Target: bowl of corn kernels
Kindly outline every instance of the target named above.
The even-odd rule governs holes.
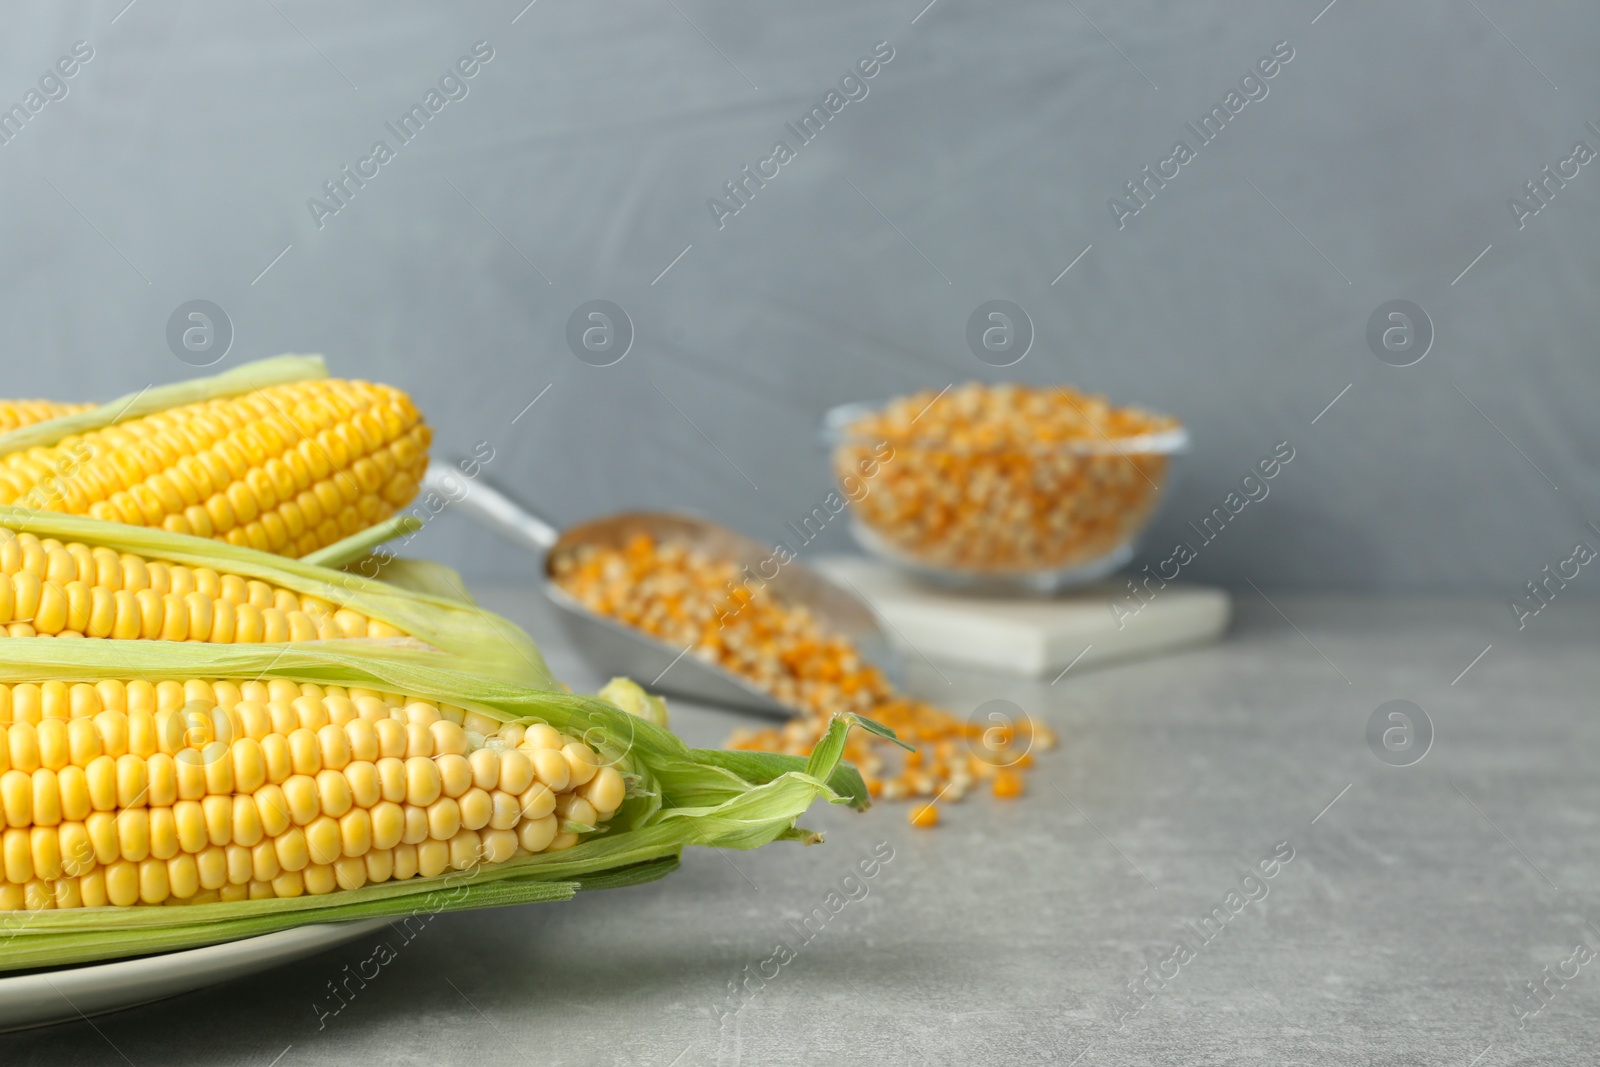
[[[878,404],[847,404],[832,409],[824,418],[823,435],[841,491],[852,504],[852,533],[864,549],[940,584],[986,586],[1049,593],[1104,577],[1127,562],[1168,486],[1174,457],[1188,449],[1188,433],[1176,419],[1134,407],[1115,407],[1104,398],[1061,386],[968,383],[939,392],[924,391]]]

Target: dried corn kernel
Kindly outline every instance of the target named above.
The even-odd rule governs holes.
[[[1105,399],[1062,387],[1036,388],[1018,385],[968,383],[939,395],[923,392],[899,398],[845,428],[832,457],[836,475],[845,486],[870,477],[870,492],[853,496],[856,527],[870,545],[915,564],[992,575],[1041,572],[1087,565],[1111,556],[1146,523],[1160,497],[1173,444],[1156,438],[1179,429],[1176,420],[1132,408],[1114,408]]]
[[[1052,746],[1054,738],[1044,726],[1024,720],[997,734],[989,723],[963,721],[947,711],[900,692],[843,637],[825,632],[806,608],[782,603],[764,586],[739,585],[742,576],[736,563],[717,559],[678,541],[657,542],[640,534],[620,548],[586,545],[553,559],[555,582],[589,609],[639,629],[752,680],[782,702],[805,712],[779,727],[735,733],[728,747],[808,755],[836,712],[858,712],[890,727],[919,750],[908,754],[863,730],[851,733],[844,752],[861,773],[871,795],[891,800],[913,796],[958,801],[976,779],[992,777],[1000,765],[1017,779],[1032,746]],[[527,729],[522,747],[535,759],[537,779],[555,789],[565,788],[570,765],[555,748],[560,743],[537,726]],[[591,783],[608,802],[617,785],[601,773]]]

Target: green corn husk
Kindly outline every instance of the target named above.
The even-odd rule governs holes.
[[[21,639],[30,646],[24,656],[0,647],[0,682],[77,681],[121,676],[157,680],[274,678],[386,690],[443,701],[507,722],[543,722],[585,740],[629,782],[628,798],[607,824],[569,849],[517,858],[495,865],[318,896],[167,907],[112,907],[9,913],[0,918],[0,971],[102,960],[206,945],[306,924],[562,900],[581,890],[638,884],[670,874],[689,844],[749,850],[779,839],[814,843],[820,836],[796,827],[796,820],[818,798],[864,809],[868,798],[859,773],[840,761],[849,727],[884,728],[853,716],[838,716],[808,759],[774,754],[690,749],[674,734],[598,699],[500,682],[437,667],[437,657],[410,649],[379,647],[346,653],[330,644],[290,646],[212,645],[142,641],[58,641]]]
[[[466,589],[465,583],[460,574],[452,568],[431,560],[390,556],[376,570],[376,578],[386,584],[411,591],[459,601],[464,604],[475,605],[476,601]]]
[[[225,397],[241,395],[262,388],[298,381],[326,378],[328,374],[325,362],[320,355],[281,355],[276,357],[245,363],[222,373],[144,389],[79,413],[36,423],[0,435],[0,456],[30,448],[52,446],[71,436],[80,435],[179,406]]]
[[[372,550],[393,539],[420,531],[425,526],[421,519],[407,515],[396,515],[302,557],[300,561],[332,569],[345,568],[372,555]],[[371,577],[375,576],[369,569],[361,571]]]
[[[538,688],[551,688],[554,682],[535,643],[511,621],[471,604],[457,575],[452,577],[459,596],[438,595],[216,540],[65,514],[0,504],[0,527],[66,542],[75,541],[192,567],[207,567],[274,584],[389,623],[414,638],[450,655],[459,669],[477,671]],[[408,519],[381,524],[390,537],[405,530]],[[50,641],[54,638],[22,638],[15,641]],[[367,530],[346,541],[365,538]]]

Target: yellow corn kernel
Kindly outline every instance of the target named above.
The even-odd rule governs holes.
[[[177,784],[177,796],[181,799],[196,800],[207,794],[206,768],[201,754],[193,749],[183,749],[172,758]]]
[[[339,819],[339,826],[342,854],[347,857],[361,857],[372,847],[373,835],[372,815],[365,808],[353,808]]]
[[[15,884],[23,884],[33,878],[33,866],[31,836],[30,830],[13,828],[6,830],[0,838],[0,852],[3,856],[5,880]]]
[[[171,807],[155,807],[148,809],[149,827],[150,855],[153,859],[164,860],[169,859],[182,850],[178,837],[175,815]]]
[[[302,727],[290,733],[288,737],[292,764],[295,774],[313,775],[322,769],[322,758],[318,735],[311,730]]]
[[[304,831],[307,847],[312,863],[326,865],[335,862],[342,854],[342,839],[339,821],[329,815],[322,815],[306,826]]]
[[[8,747],[9,762],[12,769],[26,773],[30,773],[41,765],[36,729],[31,723],[19,722],[11,725],[6,732]]]
[[[45,768],[41,768],[33,772],[31,779],[33,794],[33,826],[57,826],[61,821],[61,803],[59,782],[55,772]]]
[[[493,830],[510,829],[514,830],[521,818],[521,809],[516,796],[497,789],[491,795],[492,810],[489,825]]]
[[[491,794],[487,791],[477,787],[473,787],[465,792],[458,800],[461,824],[466,830],[477,831],[489,825],[494,809],[494,804]]]
[[[235,703],[234,710],[238,716],[244,735],[258,742],[272,732],[272,723],[270,714],[265,706],[256,701],[245,699],[241,696],[240,700]]]
[[[548,848],[558,833],[559,829],[557,817],[552,813],[541,818],[524,820],[518,828],[518,838],[520,846],[529,853],[538,853]]]
[[[271,880],[269,895],[281,898],[291,898],[303,895],[306,891],[306,884],[301,871],[285,871]]]
[[[450,866],[457,870],[466,870],[477,864],[480,858],[482,847],[481,839],[478,833],[469,829],[463,829],[449,840]]]
[[[594,807],[601,816],[608,816],[620,808],[626,796],[625,782],[620,773],[611,766],[600,768],[587,786],[583,789],[582,794]]]
[[[473,786],[486,791],[493,791],[498,786],[501,760],[498,753],[488,748],[481,748],[474,751],[466,758],[470,767]]]
[[[416,846],[418,872],[424,877],[435,877],[443,873],[449,866],[450,854],[448,841],[439,840],[427,840]]]
[[[36,826],[29,832],[29,841],[34,875],[42,880],[54,882],[62,877],[62,865],[58,832],[51,828]]]
[[[167,900],[171,893],[168,867],[166,862],[152,858],[140,862],[138,866],[139,898],[143,904],[160,904]]]
[[[127,751],[140,758],[146,758],[155,754],[159,749],[155,728],[153,709],[135,708],[127,713]],[[142,700],[144,695],[141,691],[138,697]],[[153,699],[153,690],[150,695]]]
[[[439,772],[442,792],[446,797],[459,798],[473,785],[473,773],[471,765],[467,759],[460,755],[451,754],[436,757],[433,761]]]
[[[599,765],[598,760],[593,751],[586,745],[574,741],[564,746],[562,751],[569,765],[569,787],[580,788],[585,785],[594,777]]]
[[[536,782],[520,795],[518,799],[522,817],[526,819],[541,819],[555,811],[557,800],[555,793],[543,784]]]
[[[173,807],[173,819],[178,835],[178,847],[187,853],[196,853],[210,843],[210,835],[206,834],[205,816],[198,800],[180,800]]]
[[[105,870],[96,869],[81,875],[78,880],[80,907],[103,907],[110,903],[107,891]]]
[[[443,785],[440,769],[433,760],[419,756],[407,758],[404,765],[406,773],[406,803],[418,807],[426,807],[434,802],[440,795]]]
[[[427,726],[412,722],[405,725],[406,748],[404,753],[408,758],[429,757],[434,756],[434,742],[432,734]]]
[[[557,814],[564,826],[571,824],[592,829],[598,824],[598,816],[595,808],[587,800],[575,794],[570,794],[557,804]]]
[[[315,777],[316,790],[322,811],[326,815],[337,819],[351,809],[353,802],[353,795],[348,782],[340,771],[325,769]]]
[[[503,862],[513,857],[519,845],[518,837],[515,832],[509,829],[492,829],[483,831],[480,835],[482,848],[482,858],[486,863],[495,864]]]
[[[556,730],[544,723],[538,723],[526,728],[523,742],[530,750],[543,749],[560,749],[567,743],[567,739]]]
[[[282,793],[288,806],[288,812],[296,826],[305,826],[322,814],[316,779],[307,774],[294,774],[283,784]]]
[[[110,903],[120,907],[133,905],[140,900],[140,869],[138,863],[127,860],[118,860],[105,868],[106,895]]]
[[[254,849],[260,846],[246,846],[236,843],[224,849],[227,859],[227,878],[229,886],[243,886],[253,879],[254,865]]]
[[[564,792],[568,788],[571,772],[571,766],[563,750],[551,748],[535,749],[531,754],[537,780],[556,793]]]
[[[288,778],[293,772],[293,762],[288,740],[283,734],[270,733],[261,739],[261,747],[268,781],[272,783],[280,783]]]
[[[412,844],[401,844],[391,848],[392,877],[397,880],[405,880],[416,876],[420,870],[416,846]]]
[[[305,833],[300,827],[295,826],[273,840],[279,864],[286,871],[295,872],[302,871],[311,862],[311,858]]]
[[[403,806],[404,828],[401,840],[403,844],[418,844],[429,839],[428,809],[409,804]]]
[[[263,831],[266,836],[274,839],[282,835],[293,822],[288,802],[282,788],[276,784],[268,784],[257,790],[253,797]]]
[[[501,753],[497,787],[508,793],[518,796],[533,783],[535,774],[534,765],[526,753],[514,750]]]
[[[361,858],[344,858],[335,862],[332,866],[338,888],[346,891],[360,888],[368,882],[368,873],[366,863]]]
[[[375,732],[378,737],[380,757],[405,759],[409,754],[407,750],[409,739],[408,728],[395,720],[386,717],[372,720]]]
[[[251,849],[251,881],[268,882],[282,872],[282,866],[278,858],[278,838],[263,841]]]
[[[383,850],[391,849],[403,840],[405,828],[405,810],[398,804],[388,801],[381,801],[372,807],[370,814],[370,832],[372,848]]]
[[[67,822],[58,827],[57,842],[63,873],[72,877],[80,876],[95,867],[95,850],[84,822]]]
[[[76,766],[85,767],[104,752],[104,745],[94,720],[90,718],[80,718],[76,717],[67,724],[67,740],[68,746],[67,761]]]
[[[218,846],[225,846],[233,840],[234,829],[233,825],[234,799],[231,795],[208,795],[200,801],[207,838],[210,844]]]
[[[179,798],[179,784],[177,774],[177,765],[171,756],[157,752],[146,761],[148,777],[148,804],[153,807],[168,807]]]
[[[246,736],[238,739],[229,747],[228,754],[232,769],[233,787],[229,792],[236,791],[241,794],[252,794],[267,781],[267,768],[261,744],[254,736]]]
[[[60,812],[64,821],[80,821],[88,816],[93,809],[88,790],[87,777],[85,769],[76,765],[69,765],[57,772],[57,786],[60,797]]]
[[[259,809],[255,798],[252,794],[239,793],[224,799],[231,805],[230,825],[231,843],[251,848],[261,840],[265,833]],[[219,842],[225,844],[230,842]]]
[[[380,749],[377,731],[371,722],[357,717],[343,724],[351,759],[355,761],[376,762],[380,755]]]
[[[228,884],[228,861],[226,848],[218,846],[213,846],[202,850],[194,856],[198,885],[201,890],[216,890]]]
[[[305,889],[307,893],[314,895],[321,895],[333,892],[338,886],[337,878],[331,864],[325,865],[314,864],[308,867],[303,873]]]
[[[61,719],[49,718],[41,722],[35,729],[35,742],[38,748],[38,761],[42,767],[52,770],[59,770],[70,762],[70,746],[67,722]]]
[[[445,796],[441,796],[426,808],[429,836],[432,840],[447,841],[461,829],[461,811],[456,799]]]
[[[138,808],[129,808],[118,814],[115,820],[115,829],[117,837],[116,854],[124,859],[137,862],[147,857],[150,851],[150,825],[148,809]]]

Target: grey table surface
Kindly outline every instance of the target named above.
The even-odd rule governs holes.
[[[690,852],[678,874],[652,885],[583,896],[573,902],[440,917],[337,1014],[318,1023],[327,983],[374,951],[365,941],[218,988],[94,1020],[0,1037],[0,1064],[274,1064],[812,1064],[1584,1064],[1595,1063],[1600,984],[1596,846],[1600,788],[1594,772],[1597,604],[1559,601],[1517,633],[1503,604],[1485,598],[1442,601],[1263,598],[1247,591],[1224,643],[1154,660],[1070,674],[1053,687],[922,668],[911,684],[957,709],[1008,698],[1056,727],[1064,744],[1040,758],[1025,799],[949,805],[936,832],[912,830],[903,806],[883,803],[864,815],[819,806],[804,822],[828,834],[823,846],[774,845],[753,853]],[[1413,766],[1386,766],[1365,740],[1373,710],[1393,698],[1415,701],[1433,724],[1432,748]],[[594,682],[530,588],[483,589],[485,602],[525,623],[575,686]],[[738,717],[677,703],[674,724],[692,743],[716,744]],[[761,971],[781,941],[794,955],[740,999],[729,986]],[[873,853],[891,856],[870,879],[845,880]],[[1275,850],[1291,858],[1250,882],[1248,871]],[[828,919],[807,939],[792,925],[819,908]]]

